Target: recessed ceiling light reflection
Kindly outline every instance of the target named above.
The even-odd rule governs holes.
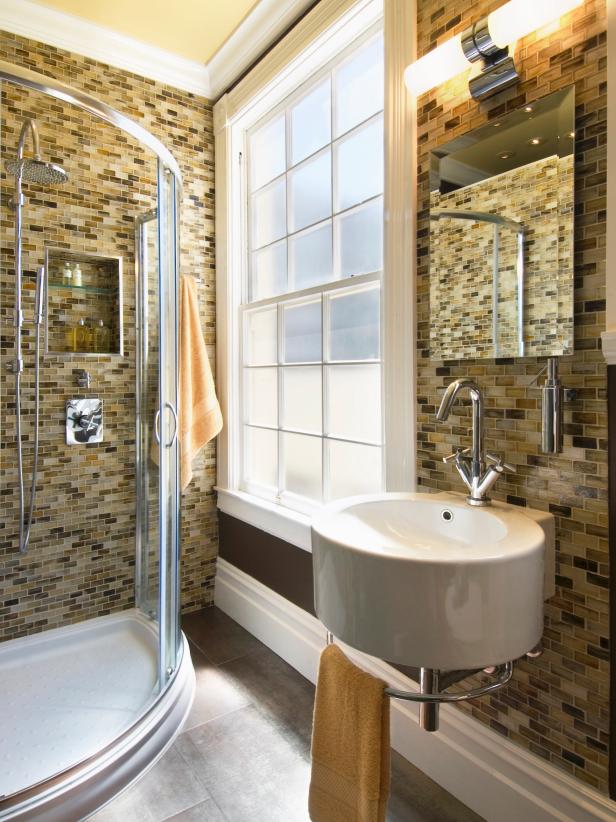
[[[503,151],[498,154],[499,159],[503,160],[507,160],[515,156],[515,152],[513,151]]]

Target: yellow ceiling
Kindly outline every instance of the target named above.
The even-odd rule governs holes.
[[[255,4],[256,0],[98,0],[37,0],[42,4],[73,15],[189,59],[206,63],[240,23]]]

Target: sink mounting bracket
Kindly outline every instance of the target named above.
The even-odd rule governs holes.
[[[411,691],[404,691],[393,688],[387,687],[384,692],[388,697],[420,703],[420,727],[428,731],[438,731],[438,706],[443,703],[452,703],[466,701],[477,698],[493,692],[505,686],[513,678],[514,662],[510,661],[495,667],[494,672],[494,679],[482,686],[472,689],[453,693],[446,691],[433,691],[433,687],[438,687],[439,672],[432,669],[420,668],[420,688],[419,692]],[[333,634],[327,631],[327,644],[332,644],[334,640]],[[530,653],[536,656],[540,655],[540,651],[535,649]]]

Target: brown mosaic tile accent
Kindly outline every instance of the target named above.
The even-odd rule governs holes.
[[[557,521],[557,594],[546,604],[545,653],[539,660],[519,663],[512,684],[502,691],[461,708],[497,732],[601,791],[607,792],[609,671],[608,602],[606,370],[600,347],[600,334],[605,324],[606,67],[606,13],[604,0],[586,0],[583,6],[564,18],[562,27],[542,38],[532,35],[519,43],[515,54],[522,82],[480,105],[469,97],[465,80],[460,76],[418,100],[419,223],[418,228],[418,321],[419,349],[418,470],[421,484],[428,488],[461,490],[453,468],[444,465],[441,458],[457,444],[469,445],[469,406],[459,404],[447,424],[437,424],[433,416],[445,385],[453,378],[472,375],[485,390],[487,404],[486,446],[516,466],[516,473],[499,480],[494,497],[553,512]],[[560,360],[564,385],[578,389],[578,399],[566,406],[564,451],[557,458],[540,454],[540,401],[538,389],[529,385],[543,363],[542,359],[438,361],[429,358],[429,153],[434,148],[503,114],[573,83],[576,87],[575,226],[575,355]],[[418,0],[418,54],[424,53],[501,4],[498,0]]]
[[[146,151],[116,130],[56,100],[3,83],[0,114],[2,136],[0,286],[0,488],[2,515],[0,522],[0,640],[20,636],[130,607],[134,604],[135,524],[135,433],[134,428],[135,388],[134,219],[155,204],[155,161]],[[42,361],[42,426],[40,478],[31,550],[23,557],[17,553],[17,500],[13,381],[4,368],[13,351],[12,313],[14,302],[13,212],[6,205],[13,183],[4,170],[4,158],[14,152],[22,116],[37,117],[44,155],[68,168],[71,182],[61,188],[26,187],[27,202],[24,225],[25,310],[31,317],[35,267],[43,262],[45,245],[123,257],[124,358],[94,354],[89,360],[49,354]],[[212,110],[208,100],[25,38],[1,32],[0,53],[3,59],[53,76],[95,96],[137,120],[172,150],[185,176],[181,218],[181,271],[201,277],[199,292],[203,326],[212,363],[214,358],[215,324],[214,263],[214,184]],[[217,545],[217,522],[213,486],[215,475],[215,444],[208,446],[195,462],[193,482],[182,498],[183,553],[181,563],[182,609],[196,610],[212,602]],[[105,413],[105,440],[102,445],[68,449],[64,441],[64,408],[67,398],[84,394],[75,384],[74,369],[88,367],[94,382],[89,395],[103,397]],[[28,328],[25,344],[27,368],[24,384],[26,434],[31,432],[33,385],[33,332]],[[30,465],[29,438],[25,445],[26,465]]]
[[[573,343],[573,154],[561,158],[553,156],[445,194],[433,191],[430,196],[430,210],[479,211],[506,216],[524,226],[524,285],[523,334],[526,353],[536,356],[567,352]],[[433,275],[430,281],[431,328],[430,345],[434,357],[455,359],[477,357],[511,357],[519,354],[517,287],[518,234],[505,226],[499,230],[498,265],[497,340],[493,339],[494,226],[488,222],[442,219],[430,222],[430,264]]]

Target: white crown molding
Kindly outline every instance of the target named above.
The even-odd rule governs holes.
[[[206,65],[190,60],[67,13],[43,5],[33,0],[0,0],[0,29],[60,48],[209,99],[216,99],[305,11],[313,4],[313,0],[260,0]]]
[[[0,29],[60,48],[200,96],[210,99],[212,95],[208,66],[182,57],[89,22],[77,16],[58,11],[29,0],[3,0],[0,4]]]
[[[609,330],[611,331],[606,331],[601,334],[601,339],[602,351],[607,365],[616,365],[616,330]]]
[[[208,62],[212,100],[218,97],[312,4],[314,0],[260,0],[253,9]]]
[[[429,733],[419,729],[417,709],[413,704],[393,699],[391,703],[392,746],[404,757],[489,822],[518,822],[525,819],[535,822],[611,822],[616,818],[616,804],[586,785],[504,738],[452,706],[441,706],[439,733]],[[320,621],[219,557],[217,571],[215,601],[219,607],[312,682],[316,680],[320,654],[325,645],[326,631]],[[342,645],[352,661],[400,690],[417,690],[417,685],[386,663]]]

